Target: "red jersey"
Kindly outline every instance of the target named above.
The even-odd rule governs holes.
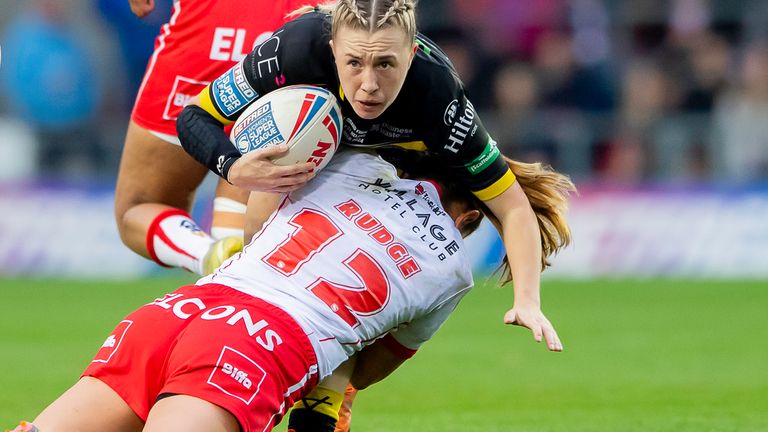
[[[307,3],[306,0],[243,1],[239,0],[175,0],[172,18],[162,27],[135,102],[131,118],[137,124],[171,142],[177,143],[175,121],[182,108],[208,84],[240,61],[257,45],[271,36],[272,32],[286,22],[286,15]]]

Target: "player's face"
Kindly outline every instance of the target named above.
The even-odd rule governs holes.
[[[342,88],[345,96],[358,116],[365,119],[374,119],[381,115],[392,103],[400,92],[415,53],[416,45],[412,44],[404,30],[396,27],[387,27],[373,33],[341,26],[331,44]]]

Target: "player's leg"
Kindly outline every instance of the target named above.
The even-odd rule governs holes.
[[[195,191],[207,173],[207,169],[188,156],[181,147],[167,142],[153,135],[132,121],[129,126],[117,181],[115,197],[115,213],[119,232],[122,240],[134,252],[168,266],[182,267],[200,274],[202,266],[201,262],[213,242],[212,238],[200,230],[188,213],[193,201]]]
[[[351,430],[352,410],[352,405],[356,396],[358,391],[350,384],[348,384],[344,392],[344,396],[342,404],[339,410],[339,418],[336,424],[335,432],[348,432]]]
[[[216,240],[203,260],[203,274],[211,273],[223,262],[243,248],[247,203],[249,192],[235,187],[220,178],[216,191],[216,196],[213,203],[213,215],[211,229],[211,236]]]
[[[238,432],[240,427],[235,417],[223,408],[199,398],[185,395],[175,395],[163,398],[156,403],[150,411],[144,432],[170,432],[174,431],[185,432]]]
[[[98,379],[90,377],[83,377],[78,382],[44,410],[33,422],[36,427],[45,432],[99,432],[107,430],[117,432],[136,432],[142,430],[143,422],[131,409],[127,403],[113,390],[103,382]]]
[[[213,206],[213,213],[211,229],[211,234],[216,240],[235,236],[242,238],[244,234],[244,230],[246,217],[247,204],[249,196],[249,192],[234,186],[219,178],[216,190]]]

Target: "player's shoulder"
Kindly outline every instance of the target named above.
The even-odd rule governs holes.
[[[332,56],[329,43],[331,35],[331,25],[329,15],[318,12],[308,12],[291,19],[275,32],[274,37],[279,40],[279,49],[282,53],[283,61],[290,63],[289,69],[303,70],[303,67],[319,59],[331,59]]]
[[[297,34],[316,38],[320,36],[326,36],[330,38],[331,21],[328,14],[316,11],[311,11],[297,16],[291,19],[283,25],[283,29]]]
[[[418,34],[417,39],[418,49],[402,93],[407,95],[407,105],[413,107],[420,107],[423,126],[430,134],[444,134],[446,121],[445,117],[456,103],[466,101],[464,86],[453,65],[446,54],[433,42],[425,36]]]
[[[464,86],[453,65],[445,52],[436,44],[423,34],[419,33],[416,39],[418,47],[412,66],[412,77],[416,85],[422,85],[426,88],[435,90],[431,92],[438,97],[451,98],[455,98],[458,93],[463,93]]]

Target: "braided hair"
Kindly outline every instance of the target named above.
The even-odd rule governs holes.
[[[304,6],[289,14],[291,18],[308,12],[315,11],[326,13],[332,15],[332,39],[336,36],[338,29],[343,26],[364,30],[373,33],[380,29],[387,27],[399,27],[405,31],[411,42],[415,41],[417,31],[416,27],[415,6],[415,0],[339,0],[338,2],[315,6]]]

